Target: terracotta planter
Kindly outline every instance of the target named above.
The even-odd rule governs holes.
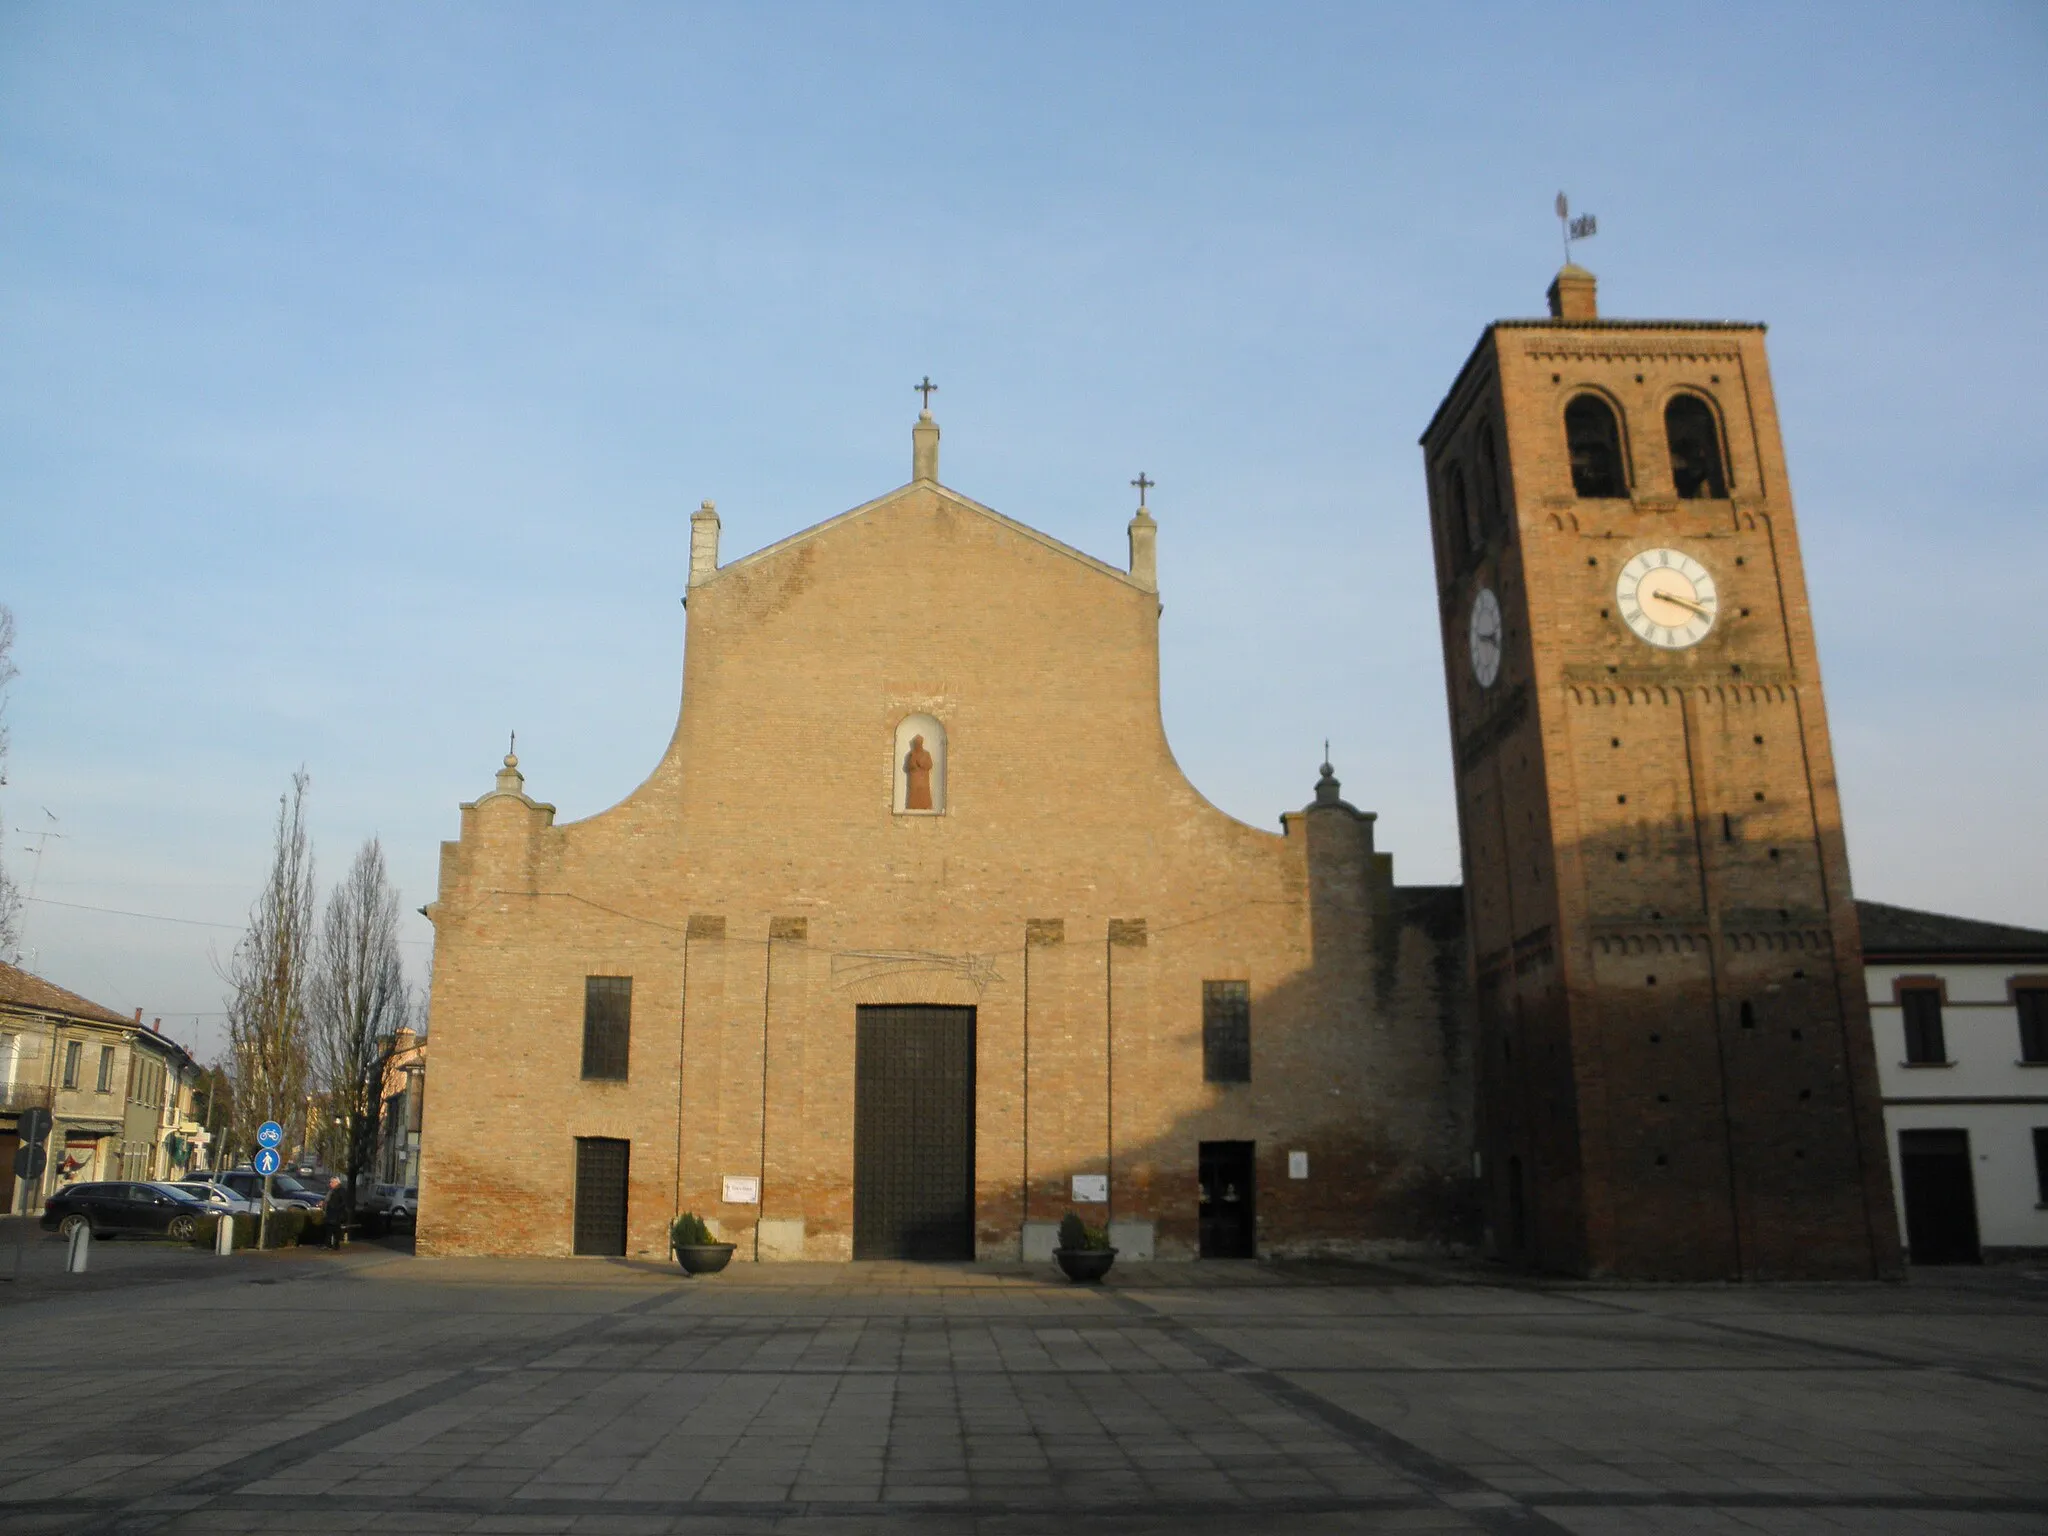
[[[1118,1252],[1116,1248],[1098,1249],[1075,1249],[1059,1248],[1054,1250],[1054,1257],[1070,1281],[1081,1283],[1099,1283],[1112,1266]]]
[[[673,1251],[686,1275],[718,1273],[727,1266],[737,1245],[726,1243],[707,1244],[676,1245]]]

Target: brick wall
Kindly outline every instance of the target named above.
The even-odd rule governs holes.
[[[1538,1268],[1689,1277],[1890,1274],[1899,1266],[1866,1009],[1856,985],[1858,940],[1815,645],[1760,326],[1591,321],[1505,322],[1487,331],[1425,436],[1479,1008],[1480,1102],[1488,1222],[1500,1252]],[[1718,620],[1689,650],[1653,649],[1621,624],[1614,585],[1626,560],[1647,547],[1675,547],[1705,564],[1719,588]],[[1562,414],[1577,393],[1599,392],[1620,414],[1629,495],[1586,499],[1575,494]],[[1682,501],[1674,489],[1662,412],[1680,390],[1711,400],[1721,427],[1728,496]],[[1462,563],[1450,533],[1450,469],[1478,478],[1490,434],[1503,516],[1500,530]],[[1494,588],[1508,617],[1501,676],[1482,688],[1468,664],[1466,625],[1479,587]],[[1514,1242],[1514,1170],[1522,1179],[1522,1241]]]
[[[924,481],[715,572],[704,549],[690,594],[682,712],[671,746],[645,783],[612,810],[562,826],[509,768],[443,849],[432,1016],[436,1099],[424,1133],[420,1244],[425,1252],[569,1252],[577,1136],[631,1140],[630,1251],[660,1255],[675,1211],[695,1208],[751,1255],[756,1210],[721,1203],[721,1177],[764,1173],[763,1256],[851,1257],[854,1009],[865,1003],[962,1003],[976,1008],[976,1249],[1015,1256],[1023,1224],[1063,1214],[1073,1173],[1111,1173],[1114,1215],[1155,1221],[1162,1258],[1196,1251],[1196,1144],[1210,1138],[1258,1142],[1261,1248],[1278,1253],[1472,1237],[1470,1033],[1458,914],[1442,893],[1396,888],[1368,817],[1337,803],[1290,815],[1279,833],[1240,824],[1205,801],[1175,765],[1159,716],[1157,593],[1138,580]],[[620,1084],[579,1079],[585,976],[634,977],[630,1075]],[[1241,978],[1252,984],[1253,1082],[1202,1082],[1202,981]],[[943,721],[948,752],[944,815],[894,812],[895,726],[912,712]],[[1286,1178],[1288,1151],[1310,1153],[1310,1178]]]

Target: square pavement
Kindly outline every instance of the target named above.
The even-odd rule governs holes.
[[[1439,1265],[1121,1265],[1104,1287],[1069,1286],[1050,1268],[1001,1265],[740,1265],[709,1279],[624,1260],[422,1260],[390,1248],[213,1257],[139,1244],[92,1287],[0,1286],[13,1416],[0,1450],[0,1531],[41,1532],[917,1533],[1458,1531],[1552,1533],[2048,1532],[2048,1274],[2031,1268],[1920,1272],[1902,1286],[1644,1287],[1517,1283]]]

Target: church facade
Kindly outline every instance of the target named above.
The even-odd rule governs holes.
[[[438,1085],[423,1141],[422,1252],[665,1255],[671,1218],[694,1210],[747,1259],[1042,1258],[1067,1210],[1108,1227],[1126,1258],[1363,1252],[1478,1239],[1469,972],[1458,889],[1398,886],[1369,814],[1347,804],[1327,763],[1307,805],[1266,832],[1207,803],[1176,766],[1160,718],[1155,521],[1140,507],[1120,570],[947,489],[938,479],[938,426],[925,413],[914,428],[912,480],[881,498],[721,566],[715,508],[693,515],[682,702],[672,744],[641,787],[601,815],[559,826],[511,758],[442,852],[431,1019]]]

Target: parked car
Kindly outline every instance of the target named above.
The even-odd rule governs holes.
[[[186,1180],[173,1182],[169,1187],[206,1202],[210,1207],[231,1213],[245,1213],[259,1210],[258,1204],[243,1198],[224,1186],[205,1180]]]
[[[297,1205],[310,1209],[324,1206],[325,1193],[309,1189],[289,1174],[280,1172],[271,1178],[271,1201],[273,1205]],[[235,1195],[260,1207],[263,1195],[264,1176],[250,1168],[229,1170],[215,1175],[212,1182],[222,1185]]]
[[[65,1186],[47,1199],[40,1226],[70,1236],[77,1228],[88,1227],[96,1238],[117,1235],[162,1235],[177,1241],[190,1241],[198,1231],[198,1220],[211,1212],[207,1203],[166,1185],[148,1183],[98,1182]]]
[[[372,1227],[394,1227],[411,1225],[417,1209],[417,1187],[394,1184],[375,1184],[358,1204],[357,1209]]]

